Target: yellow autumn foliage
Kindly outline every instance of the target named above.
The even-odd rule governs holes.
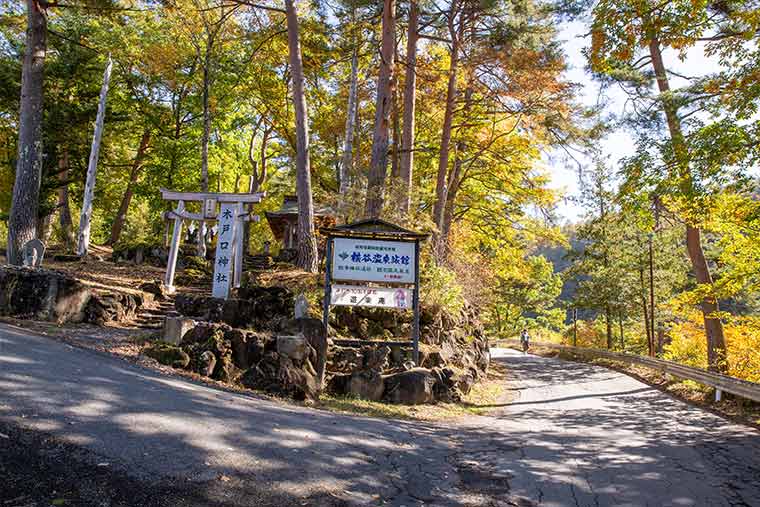
[[[728,373],[732,376],[754,382],[760,382],[760,317],[734,317],[724,325],[724,331],[727,348]],[[671,339],[671,343],[664,347],[664,359],[674,361],[691,366],[702,368],[707,368],[707,352],[704,327],[699,313],[695,311],[685,315],[681,321],[672,327],[668,333]]]

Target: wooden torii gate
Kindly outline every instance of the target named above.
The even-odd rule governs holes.
[[[164,214],[165,219],[174,220],[174,224],[165,280],[166,290],[170,293],[175,293],[174,279],[183,225],[183,221],[188,220],[201,222],[218,221],[217,246],[214,267],[214,274],[212,294],[215,297],[228,298],[230,286],[239,287],[241,279],[244,250],[244,223],[250,221],[258,221],[259,217],[251,214],[250,205],[261,201],[266,193],[231,193],[181,192],[161,189],[162,199],[169,201],[178,201],[175,209]],[[185,210],[185,202],[202,202],[202,210],[199,214]]]

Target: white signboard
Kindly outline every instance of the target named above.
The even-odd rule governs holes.
[[[414,266],[415,243],[411,242],[390,241],[347,238],[337,238],[333,239],[332,277],[336,280],[348,280],[382,282],[414,283],[415,279]]]
[[[227,298],[229,294],[229,290],[231,282],[233,262],[233,253],[235,234],[235,226],[238,203],[222,203],[218,219],[218,231],[216,253],[214,267],[213,285],[212,296],[218,298]]]
[[[375,287],[340,285],[333,285],[331,288],[331,305],[340,306],[357,306],[391,308],[400,309],[410,309],[412,306],[412,290],[403,288]]]

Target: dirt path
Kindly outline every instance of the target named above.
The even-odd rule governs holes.
[[[460,424],[440,425],[345,416],[227,392],[152,372],[105,355],[83,350],[6,327],[0,327],[0,423],[21,432],[46,432],[62,442],[55,456],[63,464],[70,454],[82,466],[111,472],[95,490],[106,496],[111,480],[156,493],[148,496],[160,505],[161,491],[173,499],[165,505],[433,505],[756,505],[760,503],[760,434],[680,403],[626,376],[596,367],[493,350],[497,360],[506,361],[516,376],[511,388],[520,396],[492,417],[475,417]],[[11,474],[4,491],[0,485],[0,501],[24,494],[22,481]],[[5,474],[21,468],[7,465],[16,456],[0,436],[0,464]],[[107,503],[71,503],[67,505],[131,505],[117,495]],[[59,488],[44,502],[17,505],[48,505]],[[44,445],[37,445],[42,457],[51,455]],[[252,501],[260,495],[277,499]]]

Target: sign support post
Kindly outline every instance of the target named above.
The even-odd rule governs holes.
[[[414,264],[415,274],[413,298],[413,358],[415,365],[419,365],[419,345],[420,323],[419,285],[419,251],[420,247],[419,240],[415,240],[415,247]]]
[[[325,289],[323,307],[323,323],[326,335],[327,336],[329,317],[330,305],[332,294],[331,282],[333,238],[328,236],[326,243],[326,256],[325,285]]]

